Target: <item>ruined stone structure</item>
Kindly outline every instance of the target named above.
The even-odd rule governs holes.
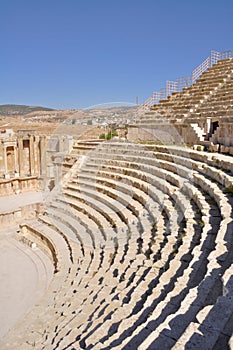
[[[38,178],[43,174],[46,169],[46,137],[42,136],[36,135],[34,131],[24,131],[22,130],[15,134],[12,130],[6,130],[1,131],[0,138],[0,195],[3,195],[17,193],[28,190],[38,189]]]
[[[35,175],[39,175],[43,170],[43,166],[42,162],[45,151],[45,136],[41,136],[35,135],[35,131],[26,131],[20,130],[16,135],[12,130],[2,130],[2,133],[0,135],[1,148],[0,161],[0,176],[6,179],[18,177],[27,177]]]
[[[38,217],[20,223],[19,239],[31,247],[39,247],[47,254],[54,267],[54,276],[44,296],[14,329],[0,340],[0,348],[6,350],[26,350],[121,349],[178,350],[183,349],[212,350],[233,349],[233,160],[231,156],[213,152],[198,151],[184,145],[184,141],[193,144],[214,145],[231,148],[232,131],[230,118],[232,95],[232,59],[218,61],[191,86],[153,107],[129,128],[128,139],[154,141],[143,144],[123,140],[104,142],[96,140],[77,141],[70,144],[69,140],[58,142],[55,136],[47,141],[46,166],[38,167],[41,176],[50,173],[49,179],[55,179],[50,194],[44,207],[38,208]],[[36,136],[19,134],[17,139],[3,145],[5,164],[13,180],[15,170],[20,174],[34,176],[32,154],[36,152]],[[20,158],[28,161],[15,169],[14,158],[20,148]],[[223,108],[214,98],[221,99],[229,90],[227,108]],[[45,139],[40,139],[40,146],[44,146]],[[64,148],[58,145],[70,145]]]
[[[70,151],[73,143],[73,139],[71,136],[53,135],[39,135],[35,130],[20,130],[16,133],[9,129],[5,129],[0,135],[0,195],[15,194],[26,191],[39,190],[43,190],[48,191],[52,189],[54,185],[60,181],[65,172],[62,168],[65,161],[67,153]],[[54,184],[50,187],[52,182]]]

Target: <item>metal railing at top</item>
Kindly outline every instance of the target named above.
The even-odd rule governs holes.
[[[166,82],[166,87],[159,90],[159,92],[153,92],[151,97],[146,100],[141,106],[143,106],[143,109],[148,108],[152,105],[158,103],[160,101],[165,99],[173,93],[176,92],[181,92],[185,88],[187,88],[193,84],[206,70],[210,68],[220,60],[229,58],[233,58],[233,50],[223,51],[225,52],[220,52],[213,50],[211,50],[210,56],[205,59],[198,67],[194,69],[191,76],[185,76],[177,78],[176,81],[172,81],[168,80]]]
[[[211,50],[210,56],[205,59],[197,68],[193,70],[192,75],[192,83],[196,83],[195,82],[206,70],[210,68],[215,64],[216,64],[218,60],[223,59],[222,57],[224,57],[225,53],[226,52],[221,52],[223,53],[213,50]]]
[[[220,53],[219,58],[220,59],[222,59],[233,58],[233,50],[227,50],[229,51],[222,52]]]
[[[205,59],[197,68],[193,70],[192,75],[192,83],[194,83],[203,73],[204,72],[209,68],[211,67],[211,58],[209,57]]]

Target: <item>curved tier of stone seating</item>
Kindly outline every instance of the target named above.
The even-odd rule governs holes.
[[[224,84],[221,85],[220,88],[215,91],[211,95],[211,104],[210,104],[208,99],[204,100],[201,104],[193,114],[193,117],[216,117],[220,118],[229,115],[229,111],[232,111],[233,103],[233,96],[232,92],[233,88],[233,80],[232,71],[230,71],[228,75],[224,80]]]
[[[232,57],[227,59],[220,60],[201,75],[199,79],[189,87],[184,89],[180,92],[175,92],[165,100],[160,101],[160,102],[152,107],[150,111],[146,113],[135,123],[141,125],[149,125],[158,124],[163,118],[165,123],[167,118],[168,120],[173,119],[175,120],[186,117],[198,118],[201,116],[207,117],[208,116],[224,116],[226,108],[232,106],[232,100],[229,98],[232,86],[233,61]],[[225,96],[224,91],[227,91],[226,104],[224,109],[223,107],[225,101],[221,98]],[[215,103],[216,101],[220,103],[220,108],[217,107]]]
[[[87,154],[85,160],[63,187],[62,192],[55,195],[39,220],[26,224],[51,238],[58,239],[59,268],[47,293],[39,305],[26,317],[24,322],[9,337],[4,349],[49,349],[169,349],[174,348],[219,349],[231,342],[233,313],[232,296],[233,229],[232,220],[232,164],[230,157],[174,147],[137,145],[124,142],[110,142],[99,145]]]

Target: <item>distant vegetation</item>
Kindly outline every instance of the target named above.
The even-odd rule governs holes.
[[[106,133],[101,133],[99,137],[99,139],[104,139],[109,140],[114,137],[117,136],[118,136],[118,135],[115,129],[108,131],[108,133],[104,134]]]
[[[25,115],[32,112],[43,111],[53,111],[53,109],[44,107],[34,106],[18,105],[10,104],[6,104],[4,105],[0,105],[0,115],[6,116],[21,115]]]

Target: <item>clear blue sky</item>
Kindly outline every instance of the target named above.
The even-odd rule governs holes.
[[[193,69],[207,57],[211,49],[222,51],[233,49],[233,0],[227,0],[62,0],[0,0],[1,19],[0,24],[0,40],[1,44],[0,61],[0,104],[11,103],[47,106],[57,108],[85,108],[91,105],[120,101],[134,103],[138,95],[140,103],[162,87],[167,79],[171,80],[183,75],[189,75]]]

